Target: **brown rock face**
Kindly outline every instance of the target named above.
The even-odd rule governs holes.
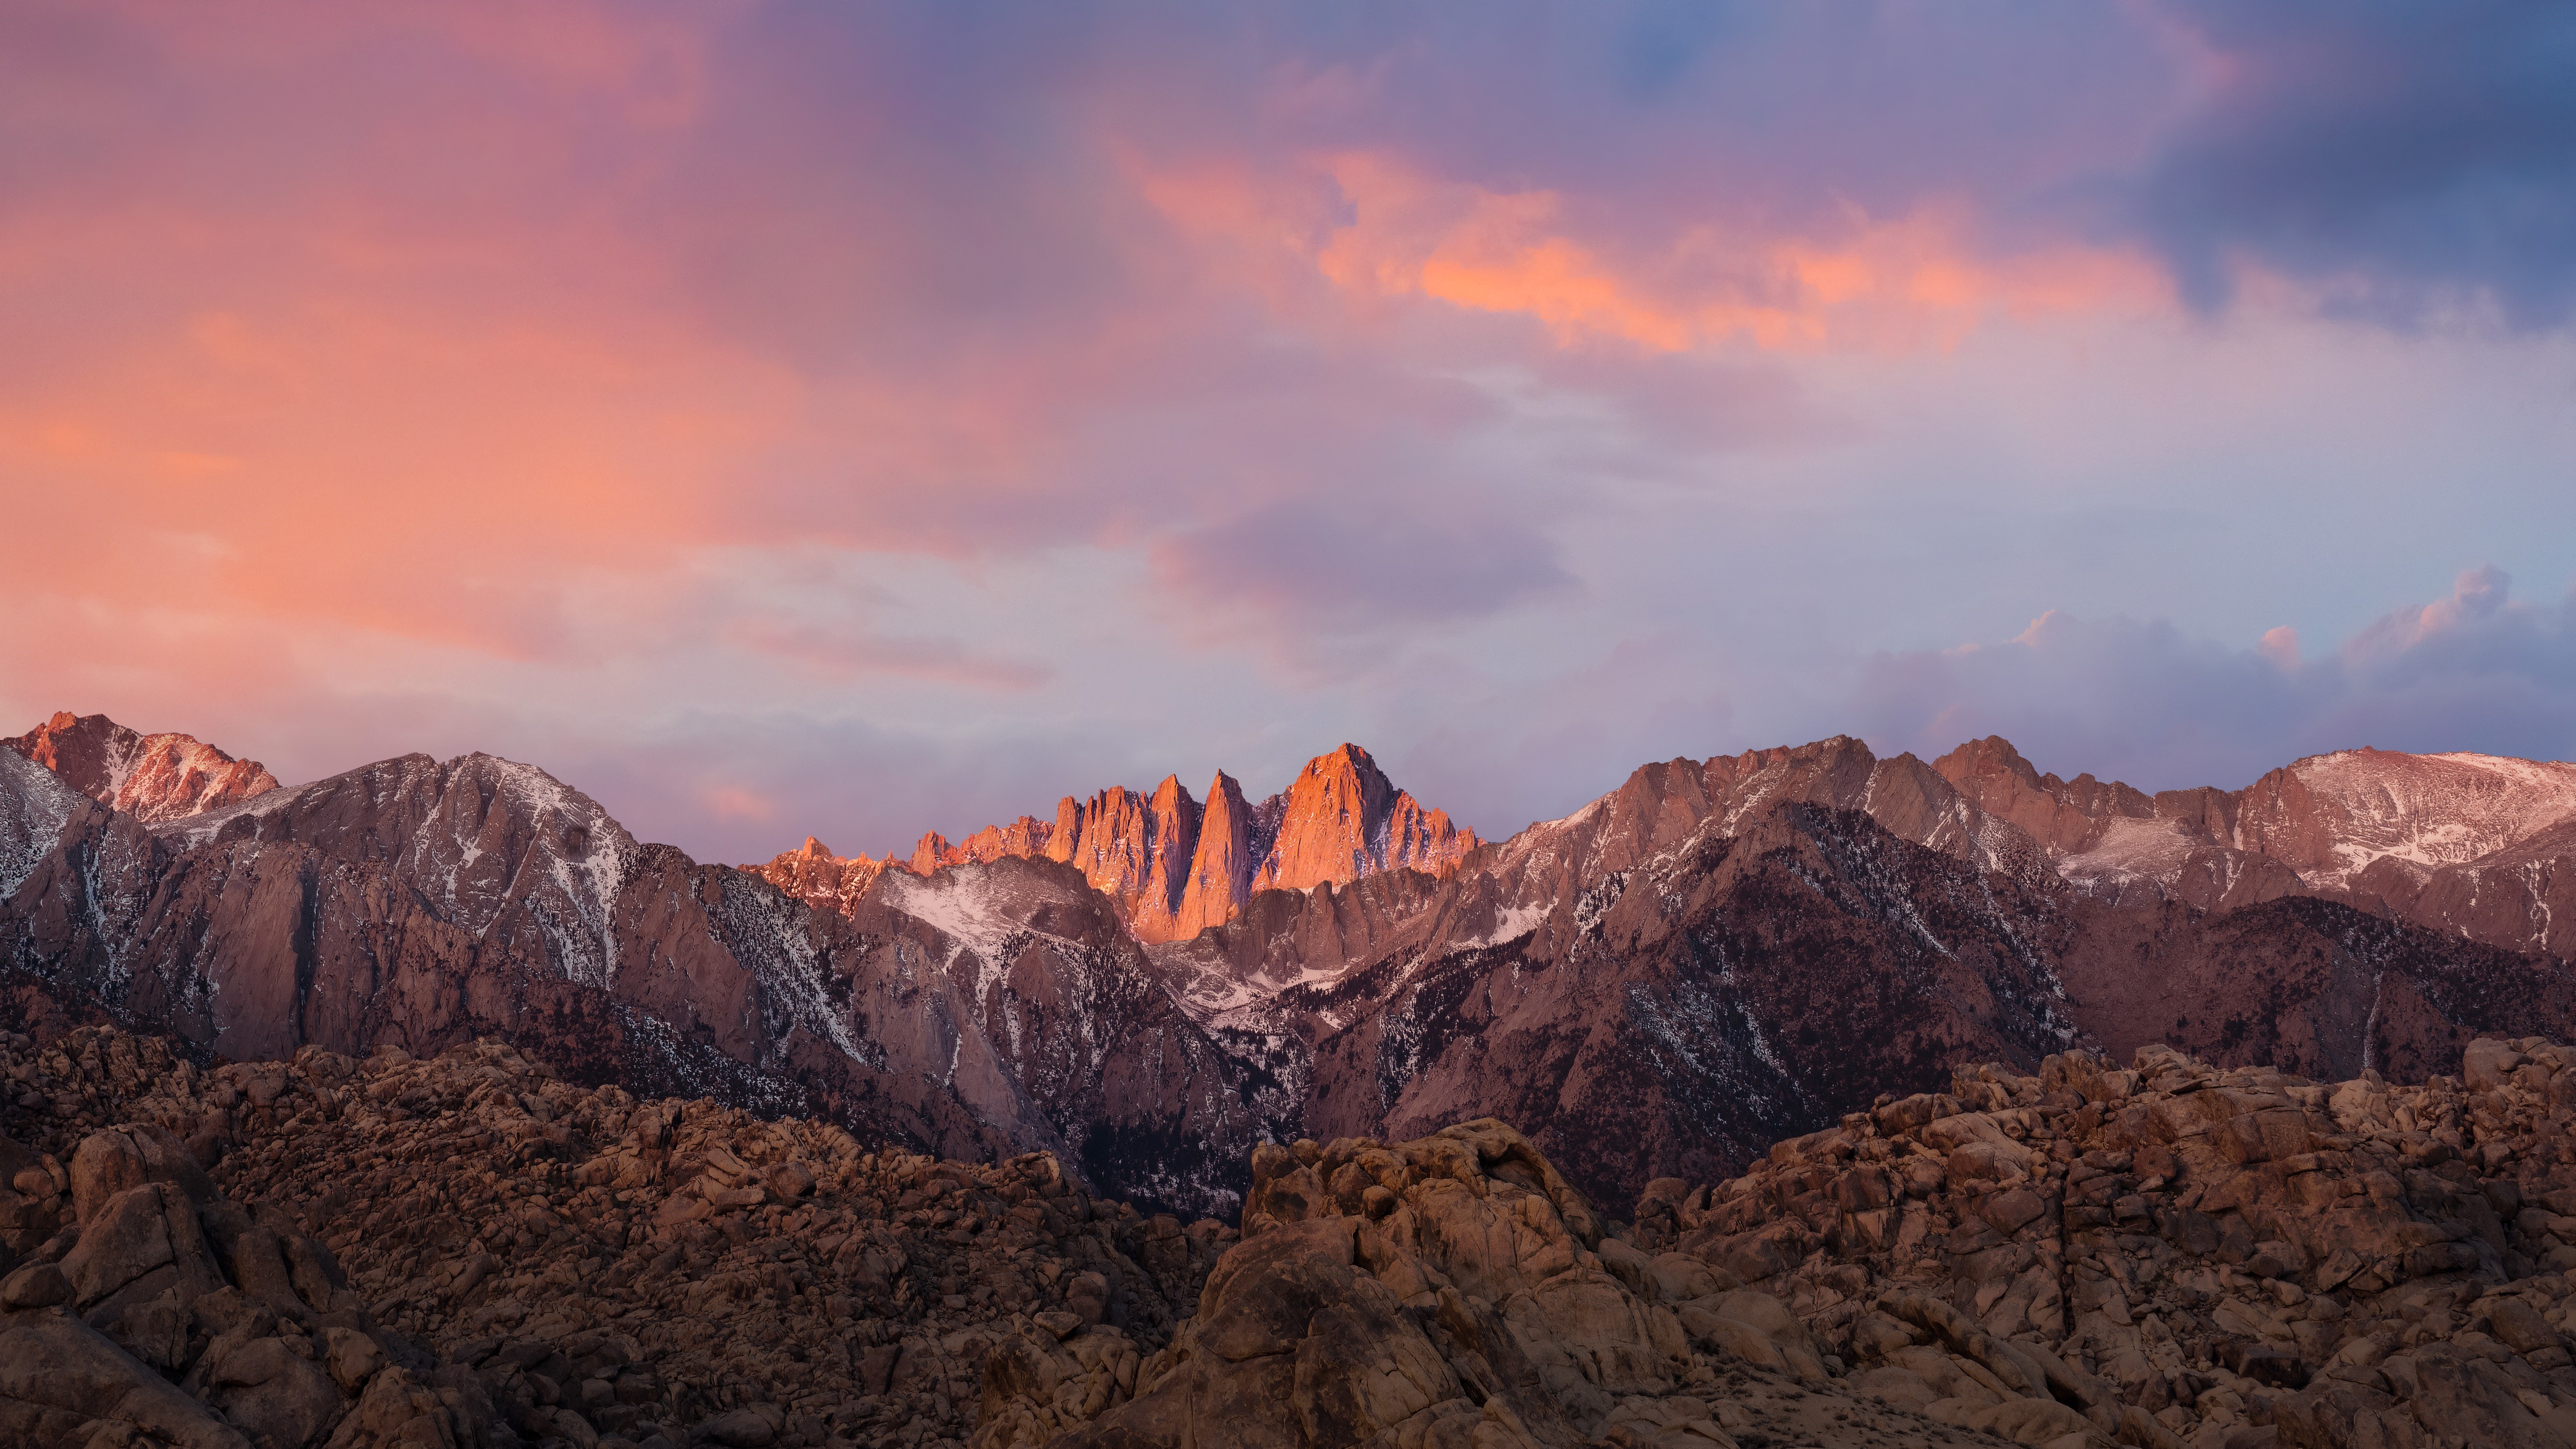
[[[2028,1442],[2054,1442],[2059,1424],[2032,1431],[2033,1415],[2073,1409],[2066,1431],[2131,1444],[2552,1445],[2576,1422],[2576,1383],[2565,1334],[2576,1254],[2576,1168],[2556,1127],[2576,1057],[2553,1041],[2474,1039],[2426,1084],[2396,1085],[2371,1072],[2336,1084],[2257,1066],[2223,1068],[2153,1043],[2121,1068],[2089,1051],[2050,1055],[2033,1075],[1989,1065],[1960,1068],[1945,1091],[1886,1101],[1829,1129],[1777,1144],[1743,1176],[1719,1185],[1662,1179],[1638,1198],[1634,1245],[1741,1275],[1774,1294],[1846,1368],[1850,1387],[1940,1421]]]
[[[1410,1138],[1264,1143],[1246,1165],[1243,1229],[1148,1215],[1084,1191],[1051,1155],[941,1162],[809,1122],[575,1084],[501,1043],[197,1069],[162,1041],[88,1028],[44,1044],[0,1034],[0,1249],[0,1438],[36,1446],[324,1444],[966,1444],[978,1449],[1390,1444],[1452,1449],[1782,1445],[2561,1446],[2576,1423],[2576,1156],[2563,1129],[2576,1092],[2576,1050],[2540,1037],[2474,1038],[2429,1081],[2325,1080],[2144,1045],[2121,1065],[2084,1049],[2046,1054],[2029,1073],[1987,1062],[1765,1148],[1739,1176],[1654,1179],[1619,1220],[1523,1133],[1484,1118]]]
[[[254,1445],[486,1444],[509,1427],[467,1362],[437,1351],[380,1321],[312,1227],[260,1197],[270,1182],[217,1183],[164,1124],[177,1124],[213,1157],[233,1134],[229,1109],[249,1073],[201,1074],[159,1040],[91,1029],[41,1050],[23,1038],[0,1039],[0,1054],[18,1080],[81,1089],[86,1113],[19,1107],[5,1113],[0,1159],[27,1160],[42,1152],[44,1168],[1,1187],[0,1262],[27,1261],[0,1281],[0,1441],[40,1449],[170,1442],[198,1449],[248,1449]],[[126,1126],[95,1131],[82,1118],[109,1104]]]
[[[1309,762],[1287,792],[1248,806],[1236,781],[1220,771],[1204,806],[1172,776],[1148,796],[1117,786],[1083,800],[1065,796],[1051,825],[1026,815],[1010,826],[987,828],[954,846],[934,831],[922,837],[907,865],[914,874],[1011,857],[1044,858],[1072,864],[1096,888],[1116,902],[1135,937],[1146,942],[1182,941],[1236,917],[1258,890],[1305,890],[1399,869],[1448,876],[1482,841],[1390,783],[1364,749],[1349,744]]]
[[[801,848],[786,852],[765,863],[741,867],[746,873],[757,875],[789,896],[817,908],[847,914],[890,862],[861,855],[847,858],[839,857],[815,837],[809,836]]]
[[[1691,1257],[1638,1251],[1512,1127],[1484,1118],[1403,1143],[1356,1139],[1265,1146],[1254,1156],[1244,1235],[1208,1272],[1193,1316],[1113,1394],[1097,1401],[1059,1387],[1078,1378],[1080,1359],[1034,1331],[1001,1343],[987,1361],[978,1449],[1182,1449],[1186,1446],[1420,1445],[1480,1449],[1605,1445],[1722,1449],[1740,1442],[1968,1444],[1969,1435],[1874,1400],[1837,1381],[1820,1339],[1783,1302]]]
[[[314,1049],[289,1062],[197,1070],[159,1040],[91,1029],[43,1045],[0,1035],[0,1070],[42,1096],[32,1109],[0,1099],[0,1169],[71,1159],[75,1184],[27,1195],[0,1184],[0,1262],[38,1260],[0,1278],[0,1442],[51,1449],[113,1444],[417,1446],[958,1443],[973,1431],[984,1361],[995,1344],[1034,1330],[1076,1368],[1057,1380],[1109,1402],[1192,1309],[1208,1269],[1236,1234],[1211,1219],[1188,1225],[1092,1195],[1046,1153],[989,1163],[943,1162],[811,1120],[766,1121],[706,1100],[640,1099],[616,1087],[585,1089],[500,1042],[469,1042],[428,1061],[390,1050],[357,1060]],[[93,1131],[92,1116],[184,1124],[215,1167],[154,1176],[169,1134],[153,1124]],[[118,1190],[78,1209],[82,1182]]]
[[[49,769],[91,798],[153,824],[237,803],[278,787],[278,781],[258,762],[237,759],[184,733],[138,734],[103,715],[75,716],[65,711],[20,737],[0,740],[1,745]]]
[[[1283,794],[1275,842],[1255,874],[1256,889],[1307,889],[1323,883],[1341,883],[1389,869],[1412,869],[1437,876],[1447,874],[1479,843],[1471,832],[1458,830],[1443,812],[1427,809],[1393,786],[1364,749],[1346,744],[1309,762]]]
[[[2240,792],[2203,788],[2146,794],[2121,784],[2041,775],[2005,741],[1991,737],[1962,746],[1933,765],[1970,805],[2028,836],[2062,877],[2092,895],[2133,904],[2168,898],[2206,909],[2229,909],[2292,894],[2329,896],[2507,948],[2576,958],[2576,920],[2558,908],[2576,905],[2576,765],[2464,754],[2422,755],[2363,749],[2310,757],[2273,771]]]

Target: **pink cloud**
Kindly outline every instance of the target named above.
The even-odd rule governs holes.
[[[2079,438],[2030,485],[2001,483],[2042,428],[1977,437],[1932,400],[1982,347],[2027,349],[1977,390],[2007,414],[2071,377],[2139,413],[2189,406],[2200,379],[2117,350],[2176,321],[2165,237],[2100,199],[2152,161],[2217,47],[2125,6],[2016,17],[2010,39],[1884,7],[1789,7],[1704,34],[1639,12],[1099,12],[1058,6],[997,27],[953,8],[403,3],[354,8],[20,4],[0,16],[0,457],[13,628],[0,641],[0,690],[33,712],[114,705],[323,770],[375,749],[497,747],[633,790],[642,816],[740,841],[723,810],[645,769],[794,801],[795,776],[707,773],[703,756],[781,748],[804,770],[849,769],[849,739],[979,805],[958,830],[1118,776],[1142,783],[1256,711],[1282,760],[1401,708],[1428,662],[1445,659],[1464,697],[1535,710],[1526,683],[1669,627],[1719,641],[1671,648],[1655,747],[1694,748],[1692,722],[1776,689],[1692,674],[1791,611],[1731,583],[1721,542],[1758,533],[1899,623],[1796,640],[1809,671],[1913,627],[1920,589],[2002,590],[2026,563],[2003,548],[1921,565],[1901,508],[1760,533],[1748,510],[1910,495],[1965,516],[2080,489],[2110,445]],[[2211,740],[2250,734],[2235,698],[2394,708],[2400,676],[2484,650],[2553,699],[2526,606],[2467,591],[2322,655],[2268,639],[2258,657],[2069,611],[2008,649],[1887,662],[1863,702],[1901,731],[2021,710],[2116,745],[2121,722],[2049,714],[2042,677],[2125,698],[2124,658],[2203,703]],[[879,810],[857,783],[837,808],[894,844],[929,822],[929,786]],[[1607,758],[1650,737],[1550,715],[1508,770],[1586,738]],[[1004,740],[1032,762],[1004,789],[942,736]],[[2245,374],[2308,376],[2322,349],[2244,364]],[[1039,751],[1037,733],[1089,729],[1082,746]]]

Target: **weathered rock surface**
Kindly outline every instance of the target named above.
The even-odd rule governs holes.
[[[1718,1184],[1656,1181],[1638,1201],[1635,1240],[1731,1271],[1777,1296],[1869,1394],[2027,1442],[2020,1401],[2055,1400],[2123,1443],[2209,1446],[2560,1445],[2576,1442],[2576,1378],[2565,1339],[2576,1301],[2576,1161],[2576,1052],[2529,1037],[2471,1042],[2462,1073],[2400,1087],[2374,1073],[2326,1084],[2260,1067],[2221,1069],[2158,1045],[2140,1049],[2126,1069],[2084,1052],[2050,1056],[2035,1076],[1984,1067],[1959,1071],[1949,1092],[1886,1100],[1835,1128],[1779,1144],[1747,1175]]]
[[[371,1314],[327,1246],[269,1201],[229,1197],[199,1162],[223,1141],[205,1125],[239,1077],[201,1073],[157,1040],[92,1029],[42,1053],[21,1037],[0,1047],[15,1100],[0,1110],[0,1171],[0,1441],[27,1447],[172,1444],[198,1449],[354,1449],[354,1445],[487,1445],[499,1415],[459,1363]],[[143,1110],[145,1119],[90,1131],[87,1122]],[[194,1130],[194,1144],[183,1143],[157,1116]]]
[[[1407,1140],[1262,1145],[1253,1155],[1241,1236],[1093,1199],[1045,1154],[977,1167],[860,1142],[833,1126],[575,1085],[497,1041],[420,1061],[400,1052],[199,1069],[159,1040],[85,1027],[46,1045],[0,1040],[0,1430],[28,1443],[631,1445],[1703,1445],[2399,1446],[2576,1445],[2576,1050],[2532,1037],[2471,1041],[2456,1071],[2418,1086],[2221,1067],[2151,1044],[2120,1068],[2093,1052],[2050,1053],[2033,1074],[1984,1065],[1769,1148],[1750,1172],[1724,1181],[1653,1180],[1618,1222],[1518,1131],[1478,1119]]]
[[[1036,1331],[1113,1375],[1165,1346],[1233,1229],[1148,1215],[1087,1193],[1044,1153],[978,1166],[915,1155],[808,1121],[766,1122],[722,1105],[583,1089],[499,1042],[469,1043],[427,1062],[394,1049],[359,1061],[309,1047],[294,1061],[199,1070],[161,1041],[91,1027],[39,1048],[21,1038],[0,1045],[13,1099],[1,1105],[0,1261],[27,1264],[0,1279],[0,1417],[6,1442],[85,1444],[100,1419],[131,1423],[179,1444],[775,1445],[956,1443],[972,1431],[985,1357],[994,1345]],[[422,1438],[412,1421],[442,1412],[448,1438]]]
[[[1402,1144],[1359,1139],[1265,1147],[1255,1154],[1244,1239],[1214,1264],[1191,1317],[1159,1353],[1115,1365],[1107,1394],[1089,1391],[1079,1350],[1032,1332],[1000,1344],[986,1366],[977,1449],[1056,1446],[1550,1445],[1727,1446],[1781,1441],[1971,1443],[1974,1438],[1847,1390],[1806,1326],[1779,1301],[1694,1258],[1642,1252],[1511,1127],[1485,1118]]]
[[[1,746],[43,766],[91,798],[149,824],[230,805],[277,788],[279,782],[257,761],[239,760],[184,733],[140,734],[102,715],[78,716],[63,712],[16,739],[0,739]]]

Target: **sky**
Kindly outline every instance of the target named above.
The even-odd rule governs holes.
[[[349,5],[0,2],[0,728],[71,710],[199,736],[301,782],[394,754],[484,751],[543,765],[650,838],[712,860],[759,860],[815,834],[842,853],[902,849],[1108,787],[1231,773],[1257,796],[1344,739],[1367,745],[1399,784],[1490,837],[1575,809],[1645,762],[1847,735],[1926,754],[2001,732],[2042,769],[2164,787],[2243,784],[2299,755],[2350,746],[2576,756],[2576,9],[2556,4],[2101,3],[1035,5],[421,0]]]

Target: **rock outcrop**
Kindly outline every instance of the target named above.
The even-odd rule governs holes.
[[[1395,870],[1448,876],[1481,844],[1475,835],[1392,785],[1365,750],[1348,743],[1309,762],[1285,792],[1248,806],[1237,781],[1219,771],[1204,804],[1170,775],[1149,795],[1114,786],[1085,800],[1065,796],[1052,824],[1025,816],[1008,826],[985,828],[955,846],[935,832],[923,836],[906,865],[915,874],[1012,857],[1044,858],[1070,864],[1118,906],[1136,938],[1150,943],[1185,940],[1234,918],[1259,890],[1310,890]],[[795,855],[774,860],[767,874]]]
[[[1193,1309],[1201,1282],[1235,1231],[1212,1221],[1184,1224],[1091,1195],[1044,1153],[977,1165],[912,1154],[810,1121],[767,1122],[716,1104],[579,1088],[503,1043],[469,1043],[429,1061],[391,1050],[360,1060],[309,1048],[291,1062],[197,1069],[158,1040],[87,1028],[46,1045],[0,1040],[11,1097],[0,1103],[0,1314],[0,1440],[33,1445],[163,1442],[209,1446],[740,1446],[958,1443],[973,1430],[984,1359],[994,1345],[1037,1331],[1085,1366],[1075,1388],[1106,1401]]]
[[[17,739],[0,739],[1,746],[47,768],[89,797],[147,823],[171,820],[243,801],[278,787],[278,782],[258,761],[238,760],[215,747],[181,733],[140,734],[102,715],[76,716],[64,711]]]
[[[1474,1119],[1410,1139],[1263,1144],[1252,1156],[1241,1227],[1154,1217],[1086,1193],[1052,1156],[947,1163],[802,1120],[764,1121],[720,1104],[579,1087],[505,1044],[198,1069],[160,1040],[84,1027],[48,1043],[0,1039],[0,1432],[26,1444],[760,1446],[1574,1445],[1997,1444],[2221,1448],[2576,1444],[2576,1050],[2534,1037],[2473,1039],[2450,1071],[2418,1085],[2221,1067],[2153,1043],[2119,1067],[2097,1052],[2049,1053],[2032,1073],[1988,1064],[1770,1147],[1738,1178],[1649,1182],[1623,1223],[1506,1123]]]
[[[765,863],[740,867],[747,874],[759,876],[788,896],[816,908],[845,914],[852,910],[868,888],[892,862],[866,856],[840,857],[815,837],[809,836],[799,849],[783,853]]]
[[[1941,1420],[2034,1442],[2020,1425],[2032,1404],[2064,1406],[2123,1443],[2208,1446],[2557,1445],[2576,1442],[2576,1377],[2565,1338],[2576,1304],[2576,1150],[2570,1145],[2576,1052],[2535,1038],[2471,1042],[2459,1074],[2398,1086],[2372,1072],[2335,1084],[2259,1067],[2223,1069],[2155,1044],[2122,1067],[2089,1052],[2050,1056],[2033,1076],[1988,1066],[1960,1070],[1947,1092],[1886,1100],[1826,1131],[1780,1143],[1744,1177],[1710,1185],[1659,1179],[1639,1198],[1634,1235],[1642,1249],[1675,1251],[1770,1290],[1851,1373],[1852,1386]]]
[[[199,1159],[217,1155],[218,1141],[188,1104],[232,1089],[220,1074],[202,1074],[155,1042],[95,1031],[75,1043],[104,1057],[97,1077],[151,1090],[141,1120],[75,1135],[43,1112],[42,1087],[83,1090],[67,1056],[53,1072],[23,1039],[0,1047],[19,1096],[0,1147],[0,1387],[0,1440],[31,1448],[172,1443],[194,1449],[354,1449],[358,1446],[483,1444],[501,1414],[467,1366],[380,1320],[350,1284],[332,1250],[276,1205],[218,1184]],[[185,1144],[156,1115],[197,1130]]]
[[[1640,1252],[1509,1125],[1485,1118],[1402,1144],[1361,1140],[1265,1146],[1255,1157],[1244,1236],[1207,1274],[1195,1315],[1104,1404],[1063,1388],[1080,1374],[1080,1360],[1038,1333],[1003,1342],[987,1363],[976,1449],[1231,1446],[1288,1449],[1309,1445],[1546,1446],[1593,1444],[1709,1449],[1786,1439],[1855,1443],[1885,1433],[1916,1443],[1971,1443],[1968,1437],[1844,1391],[1811,1333],[1780,1302],[1693,1258]]]

